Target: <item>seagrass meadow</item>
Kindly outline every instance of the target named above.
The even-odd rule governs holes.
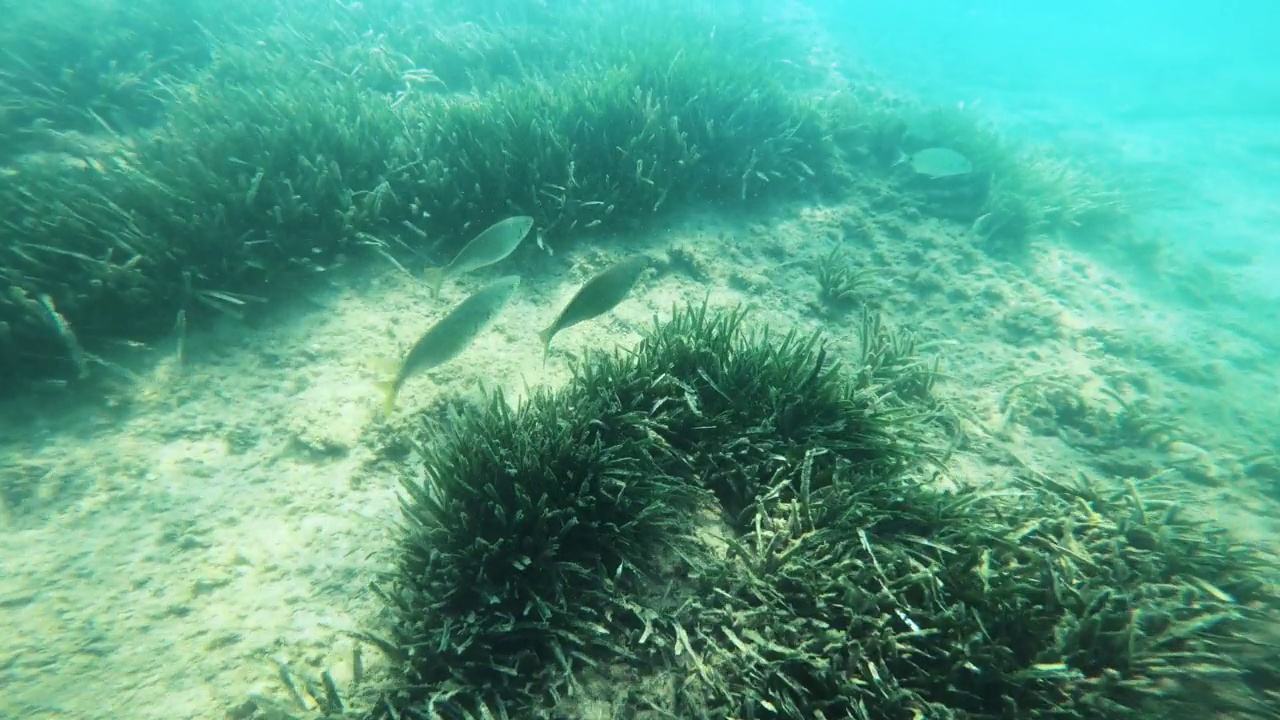
[[[1115,192],[1067,163],[1027,154],[969,115],[911,106],[839,77],[751,7],[707,5],[693,11],[676,3],[566,5],[553,11],[542,4],[403,3],[377,0],[363,4],[321,3],[113,4],[76,13],[84,23],[41,34],[58,3],[30,7],[6,25],[5,64],[0,71],[0,135],[7,139],[0,179],[0,373],[9,392],[43,381],[73,383],[106,375],[121,344],[150,343],[173,332],[180,315],[192,328],[222,313],[248,317],[328,269],[372,257],[411,269],[439,260],[480,228],[506,214],[532,215],[542,242],[554,249],[706,207],[745,210],[765,202],[867,194],[974,226],[976,242],[995,248],[1022,247],[1039,232],[1124,218]],[[958,183],[923,187],[893,164],[899,152],[944,139],[969,154],[980,171]],[[914,135],[904,117],[929,114],[941,137]]]
[[[1207,422],[1156,393],[1175,374],[1225,406],[1220,378],[1186,347],[1213,335],[1133,338],[1109,324],[1113,307],[1160,325],[1167,316],[1123,295],[1124,285],[1093,260],[1135,238],[1130,192],[1084,159],[1014,141],[975,109],[915,102],[815,40],[794,5],[759,1],[351,0],[58,0],[0,6],[0,410],[16,409],[0,427],[0,604],[19,630],[0,644],[0,716],[425,720],[1280,720],[1280,600],[1274,552],[1215,519],[1198,484],[1277,481],[1274,423],[1252,404],[1235,466],[1210,461]],[[521,292],[457,363],[413,379],[396,412],[370,417],[358,351],[404,351],[445,307],[422,286],[422,269],[443,264],[481,229],[516,214],[534,218],[534,233],[492,272],[520,276]],[[654,268],[609,315],[561,334],[547,355],[531,330],[588,277],[628,255]],[[910,158],[929,150],[962,156],[966,172],[919,172]],[[27,410],[37,392],[85,402],[66,415]],[[491,281],[480,268],[448,282],[446,301]],[[1274,396],[1274,377],[1258,362],[1244,398]],[[272,313],[311,291],[324,313]],[[172,373],[146,373],[176,335]]]
[[[1278,479],[1274,365],[1212,317],[1198,326],[1137,292],[1103,257],[1144,258],[1134,193],[1103,170],[1012,138],[973,106],[922,104],[854,65],[789,2],[514,0],[53,1],[0,3],[0,650],[0,717],[240,720],[1280,720],[1280,619]],[[456,309],[489,287],[508,288],[455,358],[395,378],[395,407],[378,397],[375,355],[409,359],[436,327],[472,323]],[[508,258],[450,274],[442,289],[423,280],[482,230],[510,216],[532,216],[534,229]],[[560,328],[579,291],[615,267],[646,268],[607,312]],[[916,167],[940,150],[966,169]],[[1210,347],[1238,365],[1205,360]]]
[[[336,684],[311,685],[320,713],[337,717],[568,718],[1157,719],[1220,713],[1259,718],[1280,716],[1263,694],[1280,680],[1280,648],[1267,640],[1280,605],[1265,557],[1183,514],[1177,492],[1145,497],[1132,482],[1023,474],[1009,488],[945,488],[935,481],[947,462],[940,421],[946,409],[918,389],[935,369],[899,352],[906,346],[869,316],[863,320],[867,340],[857,358],[834,358],[820,337],[772,336],[751,327],[742,311],[690,306],[650,329],[634,349],[586,357],[567,386],[512,404],[498,394],[449,416],[422,414],[386,447],[423,447],[422,467],[406,464],[403,530],[393,567],[377,585],[394,616],[391,639],[367,638],[391,657],[391,677],[362,711],[347,708]]]

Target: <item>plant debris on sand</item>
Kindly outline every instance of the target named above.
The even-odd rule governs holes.
[[[1006,489],[944,489],[932,480],[944,462],[929,441],[928,411],[890,391],[893,378],[834,362],[818,337],[774,336],[747,327],[743,311],[712,312],[705,307],[686,308],[652,329],[634,350],[590,356],[564,390],[538,392],[512,409],[500,395],[445,421],[424,418],[409,431],[424,452],[423,472],[409,473],[397,565],[380,586],[394,611],[393,680],[373,716],[464,718],[1001,718],[1181,718],[1218,713],[1280,718],[1264,695],[1280,681],[1280,653],[1262,637],[1280,604],[1259,573],[1265,558],[1187,516],[1175,498],[1157,498],[1153,489],[1027,475]]]

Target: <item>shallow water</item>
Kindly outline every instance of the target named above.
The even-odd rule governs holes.
[[[910,328],[943,362],[936,392],[960,411],[964,440],[955,447],[946,478],[959,485],[1001,483],[1022,472],[1131,478],[1192,494],[1197,508],[1239,540],[1272,551],[1280,545],[1280,478],[1250,473],[1259,457],[1280,452],[1280,325],[1280,59],[1257,37],[1271,6],[1166,14],[1155,4],[1114,17],[1102,2],[1010,10],[1007,3],[814,3],[785,13],[814,53],[794,64],[826,64],[925,101],[982,115],[1011,137],[1083,159],[1135,187],[1137,233],[1171,248],[1152,264],[1098,252],[1080,239],[1038,238],[1024,258],[1000,258],[976,249],[968,226],[865,196],[762,202],[746,209],[695,205],[646,227],[614,231],[568,249],[552,244],[448,284],[437,302],[420,278],[421,256],[334,266],[249,323],[223,316],[176,338],[114,347],[107,379],[84,392],[43,382],[0,405],[0,500],[0,718],[254,718],[271,716],[249,697],[286,698],[279,662],[313,678],[326,670],[345,689],[359,676],[350,630],[386,630],[387,606],[367,587],[388,570],[399,532],[400,480],[422,469],[387,448],[396,432],[496,388],[514,398],[571,381],[571,363],[592,350],[630,347],[656,319],[687,302],[746,307],[753,322],[779,330],[822,331],[835,357],[857,353],[860,316],[824,304],[813,269],[835,253],[877,274],[876,292],[859,297],[895,327]],[[379,416],[376,361],[401,354],[452,305],[505,271],[526,273],[525,291],[457,362],[407,383],[392,417]],[[636,251],[648,253],[662,266],[611,313],[561,333],[546,363],[535,335],[591,274]],[[1139,444],[1118,430],[1127,402],[1150,401],[1166,431]],[[1042,396],[1065,386],[1081,412],[1072,417]],[[369,650],[361,663],[376,680],[391,674],[389,664]],[[555,3],[534,3],[526,16],[545,23]]]

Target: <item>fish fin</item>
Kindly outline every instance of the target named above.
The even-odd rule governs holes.
[[[378,380],[375,385],[382,396],[382,413],[383,417],[390,417],[394,409],[398,389],[394,380]]]
[[[385,376],[393,376],[399,369],[399,361],[393,358],[387,357],[372,357],[365,360],[365,367],[373,373]]]
[[[891,167],[895,167],[904,163],[908,162],[910,160],[910,156],[902,150],[898,149],[898,158],[891,164]]]
[[[424,272],[424,278],[430,290],[433,299],[438,298],[445,278],[445,273],[444,268],[436,268],[427,268]]]
[[[539,332],[539,339],[543,347],[543,364],[545,365],[548,357],[551,340],[554,335],[554,326]]]

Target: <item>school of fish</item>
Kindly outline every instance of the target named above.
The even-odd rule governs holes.
[[[506,276],[489,284],[462,301],[432,326],[417,340],[384,380],[377,383],[383,394],[382,411],[385,417],[393,413],[397,394],[409,378],[447,363],[458,356],[493,323],[519,289],[522,280],[517,276]],[[612,265],[589,279],[568,302],[549,326],[539,333],[545,363],[552,338],[565,329],[605,314],[622,302],[653,262],[646,256],[636,256]],[[533,217],[515,216],[500,221],[484,230],[460,250],[448,264],[440,268],[429,268],[424,275],[432,296],[437,298],[444,282],[450,278],[499,262],[514,252],[533,227]]]

